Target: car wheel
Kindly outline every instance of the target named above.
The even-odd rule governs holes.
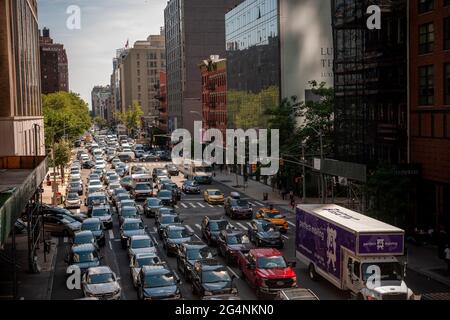
[[[197,290],[196,290],[194,285],[192,283],[192,293],[193,295],[197,295]]]

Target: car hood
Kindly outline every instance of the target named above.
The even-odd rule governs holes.
[[[97,217],[102,221],[102,222],[109,221],[112,219],[112,216],[110,215],[106,216]]]
[[[263,239],[276,240],[280,238],[281,237],[281,233],[277,231],[273,231],[275,232],[260,232],[259,231],[258,236]]]
[[[175,285],[171,286],[154,288],[144,288],[144,292],[146,296],[158,298],[156,297],[165,297],[169,296],[174,295],[177,293],[177,286]]]
[[[113,293],[120,289],[120,287],[117,282],[110,282],[112,283],[98,284],[86,284],[85,288],[87,292],[91,293],[96,295],[103,294]]]
[[[233,251],[247,251],[251,249],[253,247],[249,244],[240,244],[236,245],[228,245],[228,248]]]
[[[145,230],[141,229],[137,230],[129,230],[123,231],[123,235],[126,237],[130,237],[136,235],[144,235],[146,234]]]
[[[374,291],[382,295],[398,293],[406,293],[408,292],[408,288],[405,282],[403,281],[381,281],[381,286],[376,288],[374,288]]]
[[[137,190],[133,191],[136,193],[140,193],[145,194],[143,193],[147,194],[152,192],[150,189],[148,190]]]
[[[189,237],[185,238],[173,239],[168,239],[168,243],[179,244],[186,243],[184,242],[188,242],[192,239]]]
[[[72,265],[79,267],[81,269],[87,269],[92,267],[96,267],[99,266],[100,263],[99,260],[95,260],[95,261],[79,263],[75,263]]]
[[[130,249],[130,254],[132,255],[143,254],[150,253],[154,253],[156,252],[156,248],[154,247],[150,247],[152,248],[144,248],[134,249]]]
[[[81,229],[81,225],[82,225],[80,222],[76,221],[74,222],[73,222],[67,225],[73,230],[79,230]]]
[[[225,290],[230,290],[232,289],[231,282],[227,282],[223,281],[225,282],[209,283],[204,283],[202,284],[203,288],[207,291],[211,291],[213,292]]]
[[[257,269],[256,271],[259,277],[266,279],[280,279],[291,278],[296,276],[295,272],[290,268],[285,268],[283,269],[279,268],[275,268],[273,269]]]
[[[267,218],[266,220],[270,221],[271,222],[275,225],[279,226],[281,225],[285,225],[286,223],[286,219],[274,218]]]

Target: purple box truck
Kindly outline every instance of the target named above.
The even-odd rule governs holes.
[[[342,290],[350,291],[355,298],[366,300],[401,300],[414,299],[414,295],[404,281],[405,270],[404,255],[404,231],[395,227],[345,208],[331,204],[329,205],[301,205],[297,207],[296,216],[296,255],[299,260],[307,265],[310,278],[316,280],[319,275]]]

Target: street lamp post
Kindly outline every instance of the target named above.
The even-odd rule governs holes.
[[[325,197],[326,189],[323,172],[322,171],[322,167],[324,159],[323,140],[323,134],[322,130],[318,130],[313,127],[309,127],[319,136],[320,142],[320,157],[321,161],[320,166],[321,166],[320,171],[320,177],[321,197],[321,201],[323,205],[325,202]]]

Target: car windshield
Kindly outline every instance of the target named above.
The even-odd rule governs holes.
[[[165,273],[167,274],[163,274],[147,275],[145,277],[145,285],[144,283],[145,288],[151,288],[164,287],[176,285],[176,281],[174,275],[170,273]]]
[[[279,212],[275,211],[271,212],[273,211],[267,211],[263,213],[265,217],[272,219],[278,219],[282,218],[282,216]]]
[[[111,175],[110,177],[109,175],[109,180],[112,181],[118,181],[119,180],[119,176],[115,175]]]
[[[94,222],[96,223],[92,222],[94,223],[83,223],[81,229],[83,231],[96,231],[101,230],[101,227],[100,223]]]
[[[74,254],[73,259],[75,263],[80,263],[91,262],[96,261],[96,257],[94,253],[89,251],[85,252],[76,253]]]
[[[92,186],[98,186],[102,185],[101,181],[95,180],[93,180],[89,182],[89,185]]]
[[[211,196],[222,196],[222,193],[219,191],[210,191],[207,193]]]
[[[100,217],[109,216],[110,214],[110,213],[109,209],[104,208],[100,208],[98,209],[94,209],[92,213],[92,217]]]
[[[120,181],[123,183],[131,183],[132,182],[132,178],[130,177],[125,177]]]
[[[199,260],[213,258],[213,256],[211,250],[207,247],[203,247],[205,248],[194,248],[187,250],[187,254],[186,252],[187,258],[189,260]]]
[[[249,238],[245,235],[233,235],[227,237],[227,243],[230,245],[234,245],[245,244],[249,243]]]
[[[75,200],[79,199],[79,198],[78,194],[74,193],[70,193],[69,195],[68,193],[67,199],[70,200]]]
[[[211,221],[209,225],[211,231],[217,231],[226,230],[228,226],[229,225],[227,221]]]
[[[94,242],[94,238],[92,234],[85,234],[81,235],[76,235],[74,239],[74,244],[79,245],[81,244],[92,243]]]
[[[218,270],[204,271],[202,273],[202,282],[205,283],[229,282],[231,282],[231,278],[227,271],[224,269],[216,269]]]
[[[71,189],[76,189],[80,188],[80,184],[78,183],[71,183],[70,186]]]
[[[163,215],[160,220],[161,224],[165,224],[180,223],[180,220],[178,216],[170,215]]]
[[[147,205],[150,206],[159,206],[161,205],[161,201],[159,199],[155,198],[151,198],[147,200]]]
[[[171,215],[175,215],[177,213],[171,208],[165,208],[165,207],[160,209],[159,213],[161,216],[165,214]]]
[[[90,197],[88,201],[89,201],[89,205],[92,205],[98,203],[98,204],[105,203],[106,201],[106,197],[100,196],[96,197]]]
[[[173,196],[171,195],[173,194],[169,191],[161,191],[158,193],[158,197],[161,198],[165,198]]]
[[[258,229],[260,230],[258,231],[268,232],[272,232],[276,231],[276,229],[275,225],[267,223],[268,224],[261,224]]]
[[[126,207],[122,209],[121,214],[124,217],[128,217],[137,216],[137,209],[133,207]]]
[[[128,223],[124,224],[123,229],[126,230],[135,230],[144,229],[143,225],[141,225],[143,224],[138,222],[134,222],[132,223]]]
[[[279,256],[276,256],[272,257],[262,257],[258,258],[258,268],[263,269],[271,269],[282,268],[286,268],[287,266],[286,262],[283,257]]]
[[[140,258],[136,260],[137,267],[148,266],[154,265],[160,262],[159,258],[157,257],[146,257],[144,258]]]
[[[171,239],[179,239],[186,238],[190,237],[189,233],[186,229],[182,228],[184,229],[170,229],[168,232],[168,237]]]
[[[143,191],[145,190],[149,190],[151,189],[149,185],[147,184],[137,184],[135,190]]]
[[[198,183],[194,181],[187,181],[186,184],[187,186],[196,187],[198,186]]]
[[[140,239],[138,240],[133,240],[131,244],[131,248],[136,249],[147,248],[152,247],[154,246],[152,241],[150,240],[152,239]]]
[[[195,172],[205,173],[209,173],[212,172],[212,168],[210,167],[196,167],[195,170]]]
[[[115,281],[114,276],[112,273],[106,273],[102,274],[90,274],[88,279],[88,283],[91,284],[103,284],[113,282]]]
[[[249,207],[249,204],[247,200],[235,200],[234,202],[234,206],[235,205],[239,207]]]
[[[63,223],[68,224],[75,222],[77,221],[71,217],[64,215],[61,220]]]
[[[368,263],[362,264],[362,270],[363,280],[366,281],[374,274],[373,267],[375,266],[379,267],[381,276],[381,281],[403,281],[403,269],[401,264],[394,262],[390,262],[388,263]]]

